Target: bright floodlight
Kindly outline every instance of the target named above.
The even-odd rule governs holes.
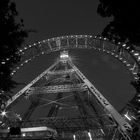
[[[68,51],[64,51],[60,53],[60,57],[61,59],[65,59],[69,58]]]

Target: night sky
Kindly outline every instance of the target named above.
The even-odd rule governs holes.
[[[37,33],[34,33],[30,34],[30,36],[27,40],[34,43],[34,41],[38,40],[42,40],[48,38],[54,37],[56,36],[78,34],[91,34],[95,35],[100,34],[103,29],[106,25],[111,19],[105,19],[99,16],[96,11],[97,10],[98,0],[87,0],[89,1],[79,0],[15,0],[20,17],[24,19],[25,27],[28,29],[33,29],[37,31]]]
[[[29,37],[26,40],[26,44],[33,43],[37,41],[41,41],[41,40],[64,35],[83,34],[87,34],[96,35],[101,33],[104,27],[108,24],[111,19],[105,19],[99,16],[96,11],[97,10],[98,0],[87,1],[73,0],[29,0],[15,0],[20,17],[23,18],[26,29],[32,29],[37,31],[37,33],[31,33]],[[122,109],[125,105],[134,95],[134,90],[130,84],[130,80],[133,78],[129,72],[123,64],[114,58],[104,53],[94,51],[84,50],[82,51],[70,51],[71,55],[77,59],[74,62],[77,67],[83,72],[90,81],[94,83],[98,90],[102,92],[105,97],[110,101],[113,106],[118,110]],[[19,82],[24,83],[28,83],[52,64],[59,54],[55,53],[48,56],[41,56],[40,58],[36,59],[29,64],[24,67],[15,75],[14,79]],[[22,85],[14,90],[17,91],[22,87],[26,85]]]

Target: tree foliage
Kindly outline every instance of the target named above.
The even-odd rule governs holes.
[[[105,27],[102,33],[102,35],[107,37],[110,39],[116,39],[114,40],[128,43],[138,45],[140,44],[140,22],[139,1],[133,0],[99,0],[100,2],[98,6],[97,12],[103,17],[112,17],[112,21]]]
[[[0,90],[3,91],[10,91],[16,84],[17,83],[13,81],[10,75],[12,67],[20,60],[20,56],[17,52],[18,50],[21,46],[24,41],[25,37],[29,36],[28,35],[28,31],[24,30],[24,27],[23,20],[18,18],[18,12],[17,12],[15,3],[10,1],[11,0],[0,0],[0,32],[1,36],[0,43]]]

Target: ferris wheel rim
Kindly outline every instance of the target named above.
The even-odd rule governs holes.
[[[128,46],[124,43],[119,43],[121,42],[115,43],[115,41],[114,40],[110,41],[110,40],[104,37],[99,36],[85,35],[70,35],[68,36],[64,36],[56,37],[40,41],[31,45],[28,45],[28,47],[24,47],[24,48],[19,50],[17,53],[23,55],[30,49],[36,47],[38,46],[36,45],[42,45],[42,43],[44,43],[48,42],[50,44],[49,42],[52,41],[56,41],[59,47],[57,48],[50,48],[50,50],[45,52],[46,51],[43,51],[39,54],[37,54],[24,61],[17,66],[15,68],[11,73],[11,76],[15,76],[13,75],[22,67],[27,63],[28,63],[32,60],[40,56],[45,54],[49,54],[54,52],[59,51],[66,49],[68,50],[73,49],[96,49],[94,50],[105,52],[105,53],[115,57],[116,58],[124,64],[127,68],[131,65],[128,63],[127,65],[127,60],[125,60],[121,57],[115,54],[115,52],[109,51],[103,48],[102,49],[100,48],[92,47],[92,48],[87,45],[84,48],[76,46],[71,48],[70,47],[62,48],[61,49],[60,42],[61,44],[60,39],[78,38],[86,38],[84,39],[91,38],[100,41],[110,43],[108,44],[119,46],[121,47],[130,54],[133,58],[135,62],[135,64],[138,68],[138,72],[140,68],[140,63],[138,61],[140,60],[140,56],[139,53],[133,50],[129,51],[130,47],[131,46]],[[131,71],[133,76],[135,80],[138,80],[139,76],[138,78],[137,73],[132,71],[134,69],[130,68],[129,70]],[[136,56],[138,58],[135,58],[135,54]]]

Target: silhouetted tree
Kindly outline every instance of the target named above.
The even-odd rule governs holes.
[[[102,35],[107,37],[111,39],[115,39],[116,41],[127,42],[131,44],[139,45],[140,43],[140,20],[139,1],[133,0],[99,0],[100,2],[98,6],[97,12],[103,17],[112,17],[112,21],[105,27],[102,33]]]
[[[23,21],[22,19],[18,19],[18,12],[17,12],[15,3],[10,1],[11,0],[0,0],[0,37],[1,35],[0,42],[0,91],[10,91],[16,84],[17,83],[13,81],[10,75],[12,67],[20,60],[20,56],[17,52],[21,45],[24,41],[25,37],[29,36],[28,35],[28,31],[24,30],[24,26]]]

